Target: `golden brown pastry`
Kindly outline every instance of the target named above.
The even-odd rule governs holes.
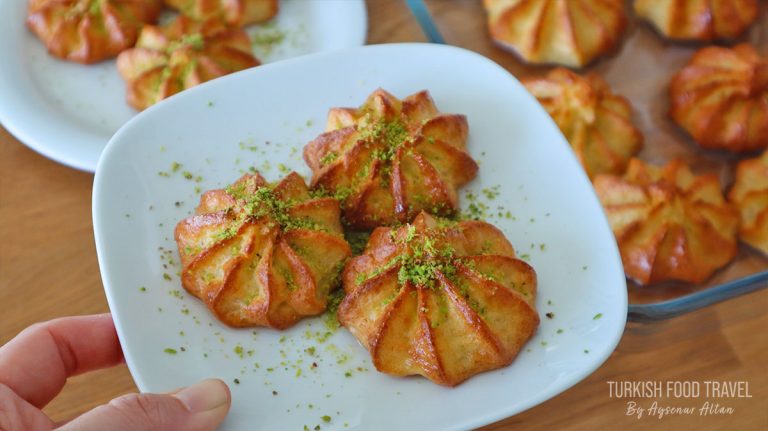
[[[330,110],[325,132],[307,145],[304,150],[304,159],[313,171],[312,188],[326,191],[341,200],[345,222],[354,228],[365,229],[409,221],[424,209],[435,214],[449,215],[458,209],[457,188],[475,177],[478,167],[465,150],[468,128],[466,116],[454,114],[440,114],[428,92],[424,91],[409,96],[402,101],[380,88],[373,93],[360,108],[335,108]]]
[[[734,152],[751,151],[768,147],[768,59],[760,57],[754,48],[747,44],[742,44],[732,48],[711,46],[704,48],[695,53],[689,64],[673,77],[669,90],[671,101],[670,116],[703,147],[729,150]]]
[[[56,57],[80,63],[93,63],[114,57],[134,44],[141,28],[144,24],[153,22],[157,19],[162,7],[162,0],[30,0],[28,6],[27,26],[33,31],[46,46],[49,52]]]
[[[147,25],[143,28],[135,47],[120,54],[117,60],[118,69],[127,84],[127,102],[136,109],[142,110],[163,99],[206,81],[241,70],[260,65],[259,61],[253,55],[248,35],[242,29],[229,29],[219,22],[213,21],[202,23],[180,16],[163,27]]]
[[[476,374],[509,365],[536,330],[540,321],[535,306],[537,279],[533,267],[515,257],[513,248],[501,232],[490,224],[478,221],[452,222],[422,213],[411,224],[395,228],[377,228],[373,233],[362,255],[351,259],[344,270],[343,283],[346,295],[338,310],[339,321],[369,350],[373,363],[379,371],[396,376],[421,375],[441,385],[453,386]]]
[[[710,41],[718,39],[732,39],[738,37],[758,18],[758,0],[634,0],[634,10],[637,15],[647,20],[664,36],[671,39],[682,40]]]
[[[642,135],[632,122],[631,106],[625,98],[612,93],[606,82],[594,73],[584,77],[563,68],[558,68],[551,71],[546,77],[522,79],[522,83],[533,94],[552,117],[572,147],[577,157],[590,178],[602,173],[619,174],[623,173],[630,158],[641,150],[643,141]]]
[[[729,193],[728,198],[738,209],[741,215],[741,226],[739,234],[741,239],[746,243],[768,256],[768,149],[760,157],[741,161],[737,166],[735,182]]]
[[[619,42],[627,21],[624,0],[484,0],[491,37],[502,47],[510,50],[527,62],[538,64],[559,64],[576,68],[584,66],[599,57],[613,50]]]
[[[303,179],[294,172],[277,183],[269,184],[259,175],[247,174],[225,189],[208,191],[203,194],[195,214],[183,220],[176,226],[175,235],[182,264],[182,284],[187,291],[203,301],[222,322],[235,327],[264,326],[282,329],[291,326],[303,317],[317,315],[325,311],[328,292],[337,287],[342,267],[352,252],[343,237],[338,202],[331,198],[312,198]]]
[[[624,176],[600,175],[595,178],[594,187],[603,206],[618,243],[626,275],[642,285],[669,280],[676,280],[699,283],[707,279],[714,271],[730,262],[735,257],[737,250],[736,235],[739,223],[738,213],[723,197],[719,180],[713,175],[695,176],[688,167],[679,160],[675,160],[663,167],[650,166],[638,159],[632,159]]]
[[[275,16],[278,10],[278,0],[164,0],[165,4],[179,11],[183,14],[197,21],[219,20],[229,25],[239,27],[250,24],[266,21]]]

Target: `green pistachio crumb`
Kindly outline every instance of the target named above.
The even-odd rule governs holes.
[[[285,40],[288,33],[281,29],[273,27],[265,27],[263,25],[258,33],[251,36],[251,42],[254,48],[260,51],[262,55],[267,56],[279,45]]]
[[[362,253],[365,248],[370,237],[371,232],[363,231],[359,231],[345,230],[344,234],[347,241],[350,245],[352,252],[353,256],[358,256]]]
[[[330,164],[338,158],[338,153],[333,151],[330,151],[320,158],[320,161],[323,166]]]

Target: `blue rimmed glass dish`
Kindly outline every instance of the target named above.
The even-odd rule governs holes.
[[[719,271],[704,285],[692,285],[684,283],[670,282],[649,286],[640,286],[630,280],[628,283],[629,295],[628,320],[647,322],[668,319],[768,287],[768,259],[746,246],[742,246],[734,263]],[[423,0],[405,0],[412,13],[422,29],[429,43],[447,44]],[[750,37],[756,42],[768,43],[758,27]],[[680,56],[686,55],[697,47],[666,48],[661,41],[658,45],[663,49],[676,49],[681,51]],[[714,170],[711,160],[699,164]],[[605,70],[606,66],[604,62],[595,67]],[[651,158],[657,159],[659,155],[651,153]],[[634,36],[630,28],[628,39]],[[677,140],[686,140],[681,136],[675,136]],[[694,147],[686,143],[689,151]],[[660,62],[660,67],[665,66],[664,62]],[[667,71],[670,75],[675,71]]]

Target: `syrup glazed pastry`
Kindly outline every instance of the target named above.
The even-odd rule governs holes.
[[[631,106],[625,98],[612,93],[606,82],[598,76],[593,74],[583,77],[564,68],[553,69],[545,78],[529,78],[521,80],[528,90],[533,94],[552,117],[572,147],[577,157],[590,178],[598,174],[604,173],[620,175],[625,170],[630,158],[641,150],[643,141],[642,135],[632,122]]]
[[[276,184],[269,184],[259,175],[245,175],[226,189],[208,191],[203,194],[195,214],[183,220],[176,226],[175,235],[182,264],[182,284],[187,291],[203,301],[222,322],[235,327],[264,326],[282,329],[291,326],[303,317],[317,315],[325,311],[328,293],[337,286],[342,267],[352,252],[343,237],[338,202],[330,198],[312,198],[304,181],[298,174],[292,173]]]
[[[624,176],[600,175],[595,178],[594,187],[603,206],[619,246],[626,275],[642,285],[669,280],[675,280],[699,283],[707,279],[714,271],[730,262],[737,253],[736,235],[739,223],[738,213],[723,197],[719,180],[713,175],[695,176],[688,167],[677,159],[662,167],[649,166],[638,159],[632,159]]]
[[[729,193],[728,198],[738,209],[741,215],[741,227],[739,233],[741,240],[768,256],[768,149],[760,157],[741,161],[737,166],[735,182]]]
[[[312,187],[330,193],[341,200],[345,222],[354,228],[367,229],[383,225],[408,222],[422,210],[441,215],[453,214],[458,208],[457,188],[476,177],[478,166],[465,151],[468,129],[466,116],[454,114],[440,114],[428,92],[424,91],[409,96],[402,101],[380,88],[372,93],[361,108],[335,108],[330,110],[325,132],[304,148],[304,159],[313,172]]]
[[[760,57],[754,48],[745,43],[732,48],[720,47],[706,47],[695,53],[689,64],[673,77],[669,90],[671,101],[670,116],[703,147],[741,152],[768,148],[768,59]]]
[[[733,39],[738,37],[752,24],[756,21],[758,14],[758,0],[634,0],[634,11],[638,16],[647,20],[654,26],[659,33],[670,39],[690,41],[710,41],[720,39]]]
[[[127,100],[130,106],[138,110],[142,110],[163,99],[199,84],[225,75],[261,64],[253,55],[249,38],[242,29],[228,29],[221,23],[214,21],[202,23],[180,16],[164,27],[147,25],[143,28],[135,47],[120,54],[117,60],[117,68],[127,84]]]
[[[537,64],[558,64],[575,68],[582,67],[599,57],[613,50],[619,42],[627,21],[624,0],[484,0],[491,37],[502,47],[510,50],[527,62]]]
[[[513,248],[501,232],[490,224],[478,221],[452,222],[422,213],[411,224],[395,228],[377,228],[373,233],[362,255],[351,259],[344,270],[343,283],[346,295],[338,309],[339,321],[369,350],[374,364],[379,371],[396,376],[421,375],[441,385],[454,386],[476,374],[509,365],[536,330],[540,321],[535,306],[537,279],[533,267],[515,257]]]
[[[46,46],[50,54],[66,60],[82,63],[93,63],[114,57],[134,44],[141,27],[145,24],[154,22],[158,18],[162,5],[161,0],[29,0],[27,25]]]
[[[198,21],[219,20],[231,26],[239,27],[250,24],[266,21],[275,16],[278,10],[278,0],[164,0],[165,4],[177,10],[184,15]]]

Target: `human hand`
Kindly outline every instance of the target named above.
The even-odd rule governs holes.
[[[50,430],[61,426],[60,430],[94,431],[98,430],[129,431],[167,430],[204,431],[215,430],[224,419],[230,407],[231,397],[228,387],[220,380],[208,379],[170,394],[130,394],[119,397],[84,414],[65,424],[55,424],[40,410],[61,391],[68,377],[122,363],[123,356],[110,314],[96,315],[61,318],[31,326],[0,348],[0,431],[31,430]]]

